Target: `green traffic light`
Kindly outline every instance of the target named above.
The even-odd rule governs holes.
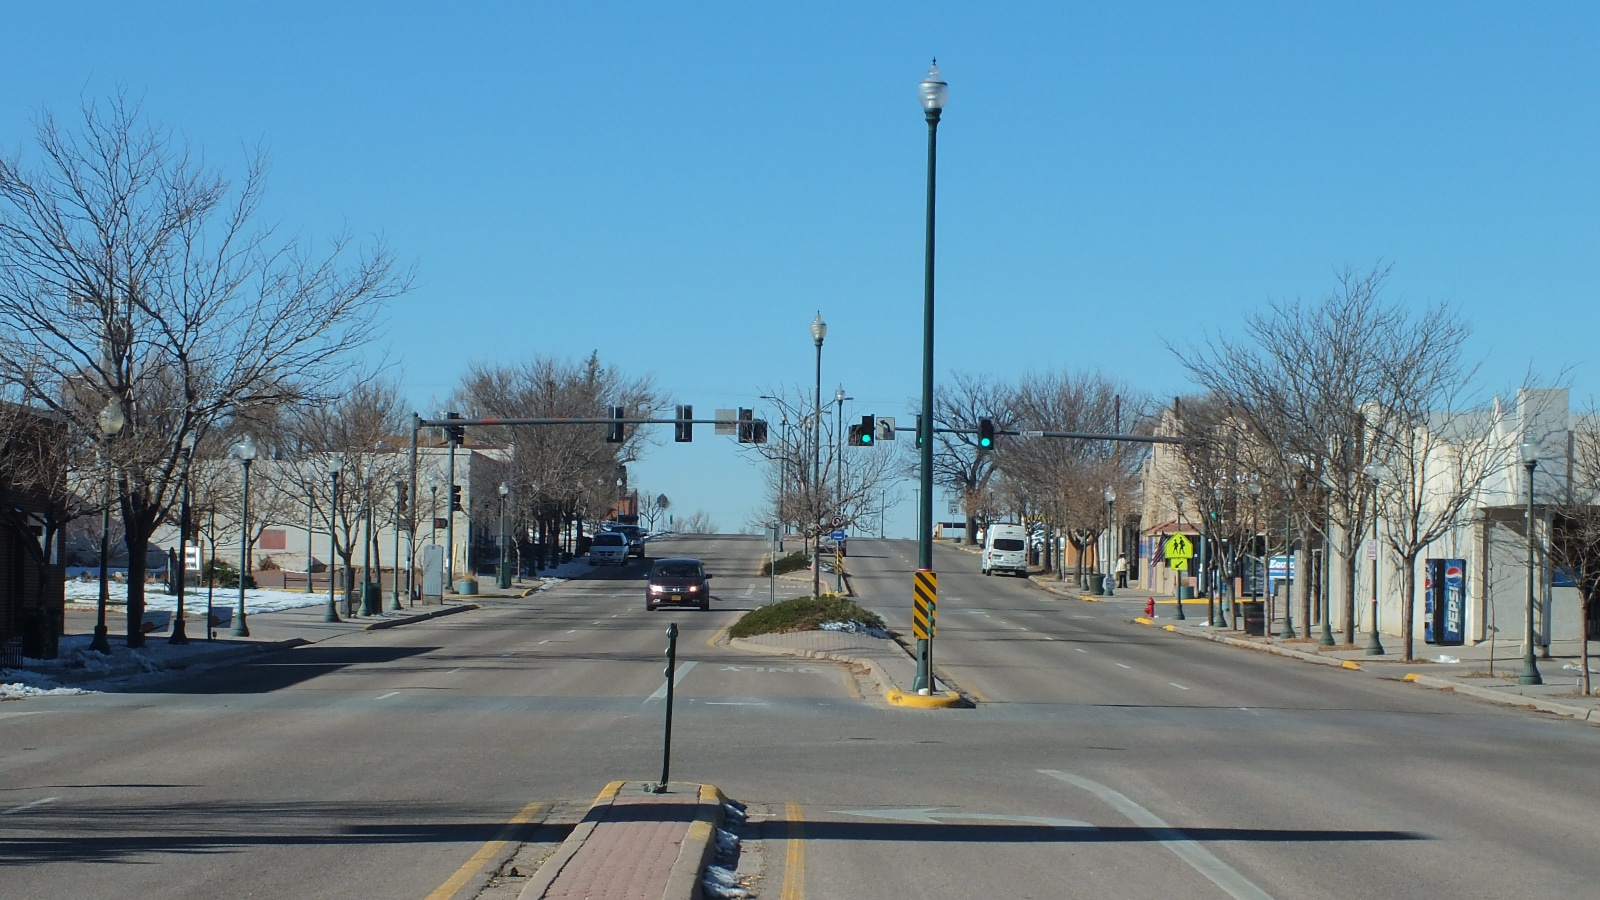
[[[982,438],[979,442],[981,447],[988,448],[992,446],[992,439],[986,438]]]
[[[872,435],[868,434],[863,434],[861,438],[861,443],[864,445],[870,444],[874,441]]]

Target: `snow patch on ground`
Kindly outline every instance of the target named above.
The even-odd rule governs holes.
[[[328,601],[326,592],[309,594],[302,591],[289,591],[278,589],[246,589],[245,596],[247,614],[275,611],[324,604]],[[206,607],[209,589],[213,607],[237,608],[239,597],[238,588],[223,588],[189,587],[185,593],[185,610],[189,615]],[[66,603],[76,605],[98,605],[99,589],[98,579],[67,581],[65,588]],[[163,584],[146,585],[145,606],[147,611],[175,611],[177,596],[166,592]],[[125,607],[127,602],[127,584],[108,582],[108,606]]]
[[[887,640],[890,636],[887,631],[881,628],[866,626],[853,621],[846,622],[826,622],[819,625],[820,630],[861,634]]]

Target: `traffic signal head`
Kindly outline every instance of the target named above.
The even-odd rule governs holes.
[[[980,418],[978,422],[978,447],[981,449],[988,449],[993,447],[995,436],[995,428],[992,420],[985,418]]]
[[[693,410],[692,405],[676,405],[675,442],[691,442],[693,438],[692,429]]]
[[[737,442],[742,443],[753,443],[753,410],[746,408],[739,408],[737,412]]]
[[[923,427],[923,416],[919,414],[916,417],[915,431],[916,435],[916,444],[920,449],[924,444],[925,439]]]
[[[396,502],[397,516],[404,517],[408,514],[408,485],[402,481],[396,481],[397,503]]]
[[[452,445],[459,446],[464,443],[464,426],[456,425],[447,425],[444,429],[448,443]],[[460,414],[455,412],[446,412],[446,419],[458,419],[462,418]]]
[[[450,492],[450,507],[452,511],[463,511],[461,490],[461,485],[451,485]]]
[[[859,425],[851,425],[849,431],[849,446],[871,446],[875,436],[875,416],[867,415],[862,417]]]
[[[625,411],[624,407],[613,405],[610,409],[610,417],[613,421],[608,426],[606,441],[610,443],[622,443],[624,439],[624,426],[620,420],[624,417]]]
[[[767,440],[768,423],[764,420],[756,420],[751,423],[751,435],[750,442],[756,444],[765,444]]]

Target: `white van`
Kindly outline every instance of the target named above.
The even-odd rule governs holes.
[[[1010,523],[997,523],[989,526],[986,530],[982,555],[981,567],[983,575],[988,576],[995,572],[1009,572],[1026,577],[1027,573],[1026,555],[1028,536],[1026,529],[1022,525]]]

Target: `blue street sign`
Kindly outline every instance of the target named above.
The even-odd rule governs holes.
[[[831,534],[831,539],[835,541],[846,540],[846,531],[842,529],[838,530],[834,530]]]

